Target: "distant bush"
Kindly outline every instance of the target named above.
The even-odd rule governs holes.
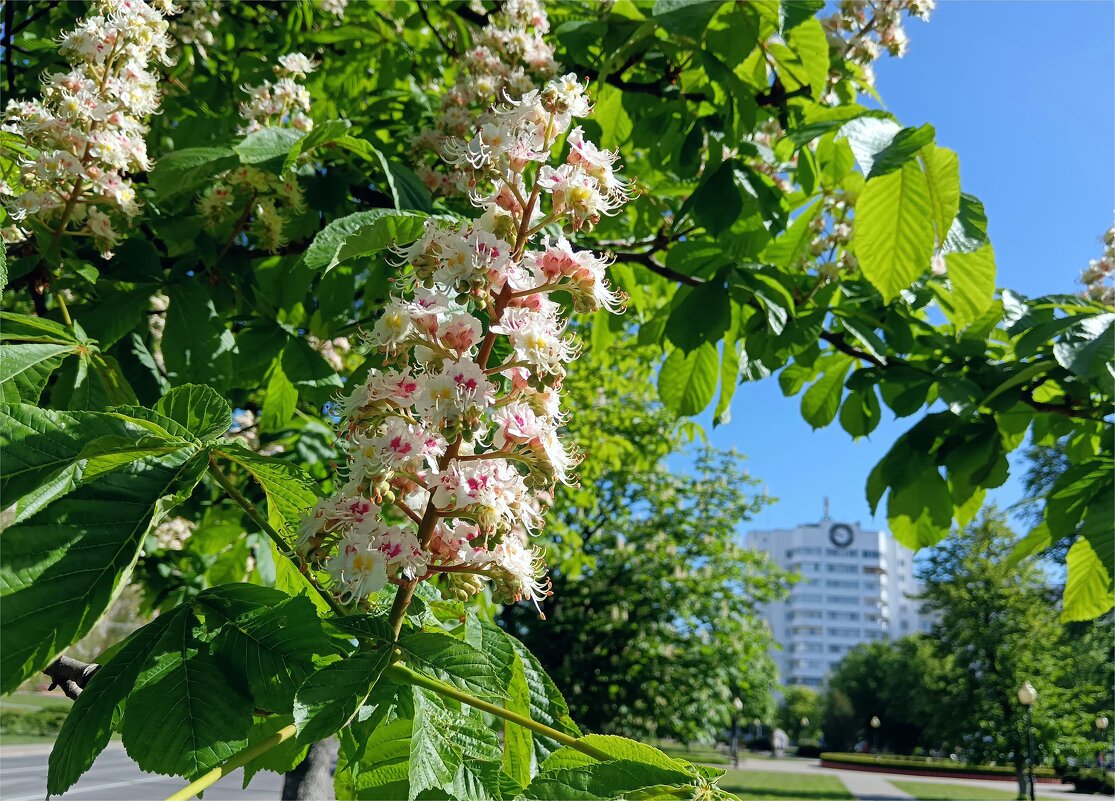
[[[1115,794],[1115,772],[1097,768],[1076,767],[1067,769],[1063,772],[1062,782],[1073,784],[1076,792],[1081,793],[1098,793],[1106,795]]]
[[[772,750],[770,738],[764,736],[751,739],[747,744],[747,749],[751,751],[768,751]]]
[[[50,737],[56,735],[60,729],[69,711],[67,707],[54,707],[25,712],[9,710],[0,711],[0,732],[6,735],[17,735]]]
[[[796,755],[800,757],[816,758],[822,755],[822,747],[818,741],[810,739],[805,739],[798,743],[796,751]]]
[[[1014,776],[1015,771],[1012,766],[997,766],[964,764],[945,759],[911,756],[895,756],[830,752],[825,752],[819,755],[822,760],[832,763],[855,765],[865,765],[888,768],[925,771],[930,770],[938,772],[959,774],[963,773],[993,776]],[[1042,778],[1054,778],[1056,774],[1052,768],[1041,766],[1034,768],[1034,776]]]

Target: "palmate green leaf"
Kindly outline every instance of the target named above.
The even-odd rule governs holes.
[[[219,663],[192,635],[194,619],[190,610],[183,609],[167,627],[156,649],[161,651],[141,674],[128,700],[121,728],[123,743],[129,755],[143,770],[193,779],[226,761],[245,747],[252,724],[252,704],[248,697],[229,682]]]
[[[362,756],[356,765],[346,764],[343,750],[336,775],[336,794],[338,798],[373,799],[377,801],[396,801],[403,798],[409,798],[409,765],[413,721],[408,718],[398,718],[375,728],[368,739]],[[345,782],[351,782],[351,788],[344,786]]]
[[[7,403],[36,403],[52,373],[59,367],[67,356],[77,352],[77,344],[37,343],[23,343],[17,344],[5,343],[0,345],[0,400]]]
[[[266,497],[268,522],[279,531],[293,537],[303,514],[315,504],[318,498],[317,485],[300,467],[289,462],[264,456],[234,443],[223,443],[214,455],[225,458],[246,470],[263,491]]]
[[[290,712],[296,692],[314,668],[314,657],[330,654],[333,650],[312,602],[306,597],[292,597],[281,591],[254,585],[224,585],[203,591],[194,602],[206,616],[207,628],[221,628],[212,645],[213,653],[232,675],[246,677],[247,690],[256,708],[274,712]],[[244,606],[238,599],[245,593],[256,596],[263,606],[254,608]],[[230,592],[235,592],[234,604],[229,604]]]
[[[91,766],[97,756],[108,744],[115,718],[134,687],[144,665],[154,652],[163,635],[180,611],[162,615],[131,634],[107,662],[102,665],[75,701],[60,730],[48,761],[47,791],[50,796],[65,793]]]
[[[1067,573],[1063,602],[1062,620],[1067,622],[1093,619],[1109,612],[1115,604],[1115,577],[1110,566],[1111,554],[1115,549],[1115,537],[1112,532],[1115,524],[1110,512],[1111,506],[1109,499],[1104,499],[1106,529],[1101,531],[1097,530],[1094,537],[1081,536],[1070,548],[1066,557]]]
[[[43,667],[64,648],[88,632],[122,587],[138,556],[144,536],[159,509],[171,506],[191,491],[206,468],[202,444],[193,442],[165,455],[139,459],[65,495],[26,520],[6,529],[0,567],[0,617],[5,635],[5,648],[0,660],[1,689],[7,693]]]
[[[820,212],[822,204],[817,200],[798,215],[788,229],[781,234],[763,250],[760,256],[762,261],[779,267],[790,268],[809,255],[809,249],[814,237],[811,225]]]
[[[722,0],[655,0],[651,13],[656,23],[671,34],[696,39],[700,39],[712,18],[723,4]]]
[[[920,152],[928,182],[929,196],[933,220],[937,233],[938,246],[943,246],[949,231],[957,215],[960,199],[959,163],[956,153],[951,150],[935,145],[927,145]]]
[[[387,209],[375,209],[370,211],[358,212],[333,221],[320,232],[303,255],[303,263],[308,268],[327,272],[338,264],[349,259],[374,255],[392,245],[402,245],[412,241],[420,235],[428,218],[425,214]]]
[[[386,645],[332,663],[310,675],[297,691],[293,706],[295,724],[302,742],[311,742],[330,736],[349,723],[365,700],[391,660],[391,648]]]
[[[621,736],[592,734],[579,738],[579,741],[603,752],[615,759],[628,760],[684,773],[689,772],[689,766],[685,763],[670,757],[659,749]],[[546,772],[598,763],[598,760],[579,751],[570,746],[564,746],[547,758],[542,766],[542,770]]]
[[[935,137],[935,130],[932,125],[926,124],[918,128],[904,128],[898,132],[887,146],[875,155],[868,178],[872,179],[894,171],[915,158],[922,149],[932,144]],[[951,223],[951,217],[944,227]]]
[[[719,371],[719,357],[715,344],[706,342],[688,353],[680,349],[673,350],[663,364],[658,377],[658,390],[663,403],[670,409],[683,416],[696,415],[710,403],[715,392]]]
[[[265,770],[281,774],[287,773],[297,767],[305,757],[310,745],[302,743],[296,738],[289,738],[279,745],[264,752],[244,765],[243,788],[247,788],[251,780],[257,773]],[[283,728],[292,724],[293,718],[289,715],[271,715],[256,718],[248,736],[246,748],[250,748],[257,743],[266,740]]]
[[[155,404],[154,410],[186,428],[195,439],[208,440],[217,438],[229,430],[232,422],[231,409],[227,401],[206,385],[188,384],[173,388]]]
[[[839,354],[831,358],[820,378],[807,389],[802,397],[801,408],[802,417],[815,429],[827,426],[834,420],[839,408],[844,386],[844,381],[852,363],[851,357]]]
[[[242,164],[256,165],[279,159],[284,160],[305,134],[295,129],[271,126],[249,134],[232,148]]]
[[[444,632],[436,631],[421,631],[405,634],[399,638],[398,645],[408,666],[468,692],[487,698],[505,698],[509,673],[496,667],[488,656],[474,647]]]
[[[987,244],[975,251],[968,253],[950,253],[946,255],[949,282],[951,286],[951,317],[953,324],[959,328],[975,321],[990,307],[994,299],[996,268],[994,253],[991,245]]]
[[[717,343],[731,325],[731,306],[727,289],[722,281],[708,281],[696,287],[683,287],[677,294],[677,304],[671,312],[665,328],[666,337],[678,348],[688,353],[706,343]]]
[[[953,516],[953,506],[947,483],[935,467],[919,472],[914,480],[893,488],[888,500],[887,515],[888,523],[896,539],[905,546],[915,550],[935,544],[948,535]]]
[[[719,165],[712,173],[704,176],[700,184],[683,204],[678,213],[679,219],[691,213],[696,222],[705,227],[709,233],[715,235],[726,229],[741,216],[743,209],[743,200],[735,176],[733,160],[728,160]]]
[[[864,275],[880,292],[888,303],[928,269],[934,243],[934,236],[926,175],[916,162],[908,162],[899,169],[868,181],[858,201],[854,225],[854,247]]]
[[[797,83],[810,88],[810,96],[818,99],[826,87],[829,69],[829,46],[819,19],[813,18],[805,20],[788,31],[785,36],[787,44],[796,56],[796,61],[791,63],[781,62],[782,68],[788,69]]]
[[[503,721],[504,751],[502,761],[502,770],[521,787],[525,787],[537,771],[538,767],[533,745],[534,738],[531,730],[510,721]],[[508,687],[508,695],[504,705],[509,711],[530,718],[530,691],[522,662],[516,658],[513,664],[512,677]]]
[[[520,642],[513,637],[507,636],[518,658],[518,668],[522,668],[522,674],[528,693],[527,701],[530,718],[569,735],[580,736],[581,732],[570,717],[568,706],[560,691],[546,672],[536,657]],[[543,737],[532,737],[532,743],[534,754],[533,766],[538,767],[559,747],[555,742]]]
[[[192,193],[212,183],[213,177],[237,165],[238,159],[235,151],[226,147],[202,147],[179,150],[160,157],[154,169],[149,175],[149,182],[159,199],[165,201],[183,194]]]
[[[602,762],[543,772],[534,779],[524,792],[524,799],[543,801],[569,801],[628,798],[641,789],[660,786],[677,787],[689,787],[687,793],[691,795],[694,782],[693,777],[683,771],[626,759],[618,759],[613,761]]]
[[[453,723],[448,712],[437,697],[421,689],[416,689],[414,694],[415,700],[415,714],[410,742],[409,767],[409,801],[413,801],[417,796],[425,791],[445,787],[451,783],[463,761],[462,749],[447,736]]]
[[[236,347],[234,335],[225,325],[214,304],[210,289],[203,284],[200,276],[167,286],[166,292],[170,299],[162,343],[162,349],[168,377],[175,384],[190,382],[209,384],[219,389],[225,388],[232,376],[232,355]]]

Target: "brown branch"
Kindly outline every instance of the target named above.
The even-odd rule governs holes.
[[[42,672],[52,680],[49,690],[59,686],[69,698],[76,700],[95,673],[102,667],[95,663],[86,663],[61,655]]]
[[[656,251],[652,249],[644,252],[613,252],[617,260],[637,263],[642,265],[651,271],[665,278],[690,286],[698,286],[706,282],[702,279],[681,273],[653,259],[652,254]]]
[[[447,43],[440,33],[437,27],[431,21],[424,3],[419,0],[417,6],[419,13],[423,20],[430,29],[444,50],[450,55],[456,55],[456,50]]]
[[[850,356],[866,361],[879,368],[886,368],[888,363],[876,357],[849,344],[841,333],[822,331],[819,338],[827,342],[837,350]]]

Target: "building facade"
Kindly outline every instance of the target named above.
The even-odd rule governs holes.
[[[920,614],[920,604],[911,597],[920,593],[920,584],[914,576],[914,552],[898,543],[888,532],[862,529],[859,523],[833,521],[826,516],[818,523],[801,525],[796,528],[748,532],[746,545],[769,554],[778,565],[801,576],[785,600],[767,605],[763,610],[781,650],[772,653],[784,686],[820,687],[836,664],[856,645],[880,639],[892,639],[929,629],[930,622]]]

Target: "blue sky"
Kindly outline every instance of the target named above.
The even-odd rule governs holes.
[[[1108,2],[982,2],[947,0],[939,4],[930,23],[907,22],[911,50],[904,59],[884,58],[877,62],[877,89],[889,108],[904,125],[934,124],[938,143],[959,153],[962,187],[984,201],[997,257],[999,285],[1030,295],[1074,291],[1078,271],[1101,253],[1100,235],[1111,225],[1115,199],[1115,111],[1115,4]],[[885,420],[868,440],[853,441],[837,424],[814,432],[799,416],[800,397],[783,398],[775,381],[740,385],[733,401],[731,423],[713,430],[704,419],[712,445],[737,448],[749,457],[749,469],[779,501],[743,528],[790,527],[820,518],[823,497],[830,497],[833,517],[886,527],[883,513],[872,519],[862,490],[868,473],[894,440],[918,419]],[[990,496],[1007,507],[1022,496],[1018,467],[1005,485]]]

